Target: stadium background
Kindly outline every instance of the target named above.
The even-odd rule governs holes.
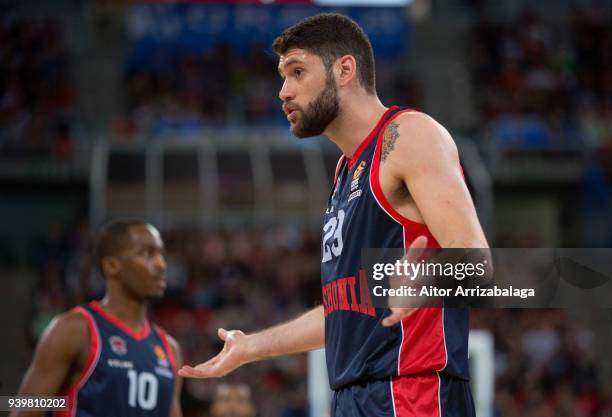
[[[153,317],[181,341],[187,363],[197,363],[218,351],[217,326],[254,331],[289,318],[319,302],[319,223],[338,151],[323,139],[299,141],[290,136],[276,96],[280,85],[269,41],[288,25],[323,8],[305,0],[256,2],[128,2],[108,0],[0,1],[0,316],[0,395],[14,395],[40,332],[54,315],[103,292],[103,282],[92,269],[90,233],[106,218],[122,215],[144,216],[161,229],[167,245],[169,286],[165,299],[154,307]],[[447,126],[459,144],[470,187],[492,247],[611,247],[612,235],[610,188],[612,140],[612,29],[610,1],[578,1],[414,0],[410,6],[336,7],[357,19],[371,36],[376,51],[378,91],[384,103],[408,105],[427,112]],[[526,310],[489,310],[473,312],[471,327],[494,335],[494,416],[611,416],[610,311]],[[251,385],[259,416],[308,416],[307,359],[302,355],[249,365],[228,377]],[[206,416],[216,381],[187,381],[182,394],[185,416]]]

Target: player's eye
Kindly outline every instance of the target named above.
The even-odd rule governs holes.
[[[299,68],[296,68],[294,71],[294,75],[298,78],[303,74],[303,70]]]

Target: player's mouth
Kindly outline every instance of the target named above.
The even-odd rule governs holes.
[[[287,119],[291,122],[295,121],[295,119],[297,116],[297,110],[292,110],[288,113],[287,114]]]
[[[286,114],[288,120],[291,121],[295,118],[297,113],[297,109],[291,106],[285,105],[283,105],[283,110]]]
[[[167,277],[164,275],[159,275],[154,277],[154,281],[156,285],[157,286],[163,289],[165,289],[167,285]]]

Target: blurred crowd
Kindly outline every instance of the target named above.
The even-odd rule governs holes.
[[[484,14],[473,24],[471,50],[468,59],[472,75],[472,88],[480,116],[479,131],[488,128],[500,142],[522,147],[557,146],[573,148],[588,144],[605,147],[612,143],[612,29],[609,13],[594,6],[575,10],[564,20],[547,19],[533,11],[526,11],[514,20],[496,20]],[[253,44],[244,52],[223,43],[214,43],[200,54],[180,53],[169,48],[159,48],[152,53],[147,65],[132,65],[127,56],[123,83],[125,112],[119,111],[110,128],[116,137],[199,131],[207,127],[277,125],[285,123],[278,96],[281,83],[276,70],[277,60],[269,45]],[[40,155],[66,159],[71,155],[73,144],[71,133],[75,112],[74,64],[58,18],[16,15],[5,5],[0,22],[0,117],[0,155]],[[378,60],[377,74],[380,97],[386,102],[420,107],[419,83],[407,70],[408,55],[390,61]]]
[[[180,341],[187,364],[199,363],[215,355],[223,345],[217,335],[218,327],[255,331],[291,318],[320,302],[319,238],[307,232],[290,229],[228,233],[206,232],[193,229],[176,229],[163,232],[167,249],[168,277],[169,283],[164,300],[154,306],[153,318]],[[570,318],[566,310],[501,310],[476,310],[472,311],[471,328],[491,331],[495,340],[495,417],[533,416],[602,417],[612,415],[612,398],[598,362],[593,331]],[[104,290],[103,283],[98,274],[92,272],[93,264],[87,224],[83,223],[68,233],[55,225],[46,238],[33,247],[32,256],[39,268],[32,324],[33,341],[52,316],[74,305],[102,295]],[[307,386],[307,362],[304,354],[251,364],[236,371],[221,381],[232,384],[244,384],[252,389],[253,402],[259,416],[295,417],[308,415]],[[220,382],[187,380],[183,395],[186,416],[208,416]],[[252,417],[245,405],[243,417]]]
[[[485,125],[490,125],[495,137],[505,144],[526,147],[566,146],[570,148],[588,144],[597,147],[609,147],[612,143],[612,27],[609,13],[594,6],[574,11],[564,22],[547,20],[534,11],[524,11],[516,20],[500,21],[483,17],[474,25],[471,62],[476,100]]]
[[[602,372],[601,350],[597,353],[595,333],[590,326],[580,325],[581,321],[571,318],[567,310],[533,310],[488,309],[484,310],[473,310],[471,316],[471,328],[489,330],[495,337],[495,392],[494,417],[530,416],[535,417],[602,417],[612,415],[612,396]]]
[[[137,134],[158,135],[196,132],[209,127],[234,126],[254,126],[287,125],[278,95],[282,84],[277,69],[278,59],[269,45],[253,44],[246,54],[222,43],[217,43],[201,54],[177,54],[170,50],[159,48],[154,54],[154,65],[128,69],[125,79],[126,105],[127,113],[117,118],[113,124],[113,132],[118,138]],[[416,88],[414,81],[402,69],[399,61],[383,62],[378,64],[378,83],[381,97],[387,102],[400,103],[414,103]]]
[[[72,157],[73,141],[71,135],[71,128],[76,96],[72,76],[72,66],[63,33],[60,20],[54,18],[17,15],[6,5],[0,5],[0,86],[0,155],[7,157],[34,157],[63,160]]]
[[[223,44],[217,44],[201,55],[175,55],[164,49],[160,49],[155,53],[157,65],[128,71],[125,81],[125,87],[127,106],[127,116],[121,124],[117,121],[114,127],[121,133],[128,133],[132,130],[142,133],[153,134],[162,134],[170,131],[177,132],[201,129],[205,127],[232,124],[263,124],[273,122],[275,118],[280,116],[274,94],[279,83],[272,56],[265,55],[263,46],[253,47],[247,56],[242,56],[236,51]],[[130,129],[124,132],[120,129]]]

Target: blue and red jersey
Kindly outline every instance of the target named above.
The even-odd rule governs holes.
[[[338,389],[357,383],[397,376],[412,375],[434,371],[465,380],[469,379],[468,364],[468,349],[469,314],[467,309],[449,308],[422,308],[393,327],[383,327],[380,321],[390,313],[388,309],[374,308],[371,302],[361,254],[363,248],[407,248],[419,235],[427,236],[430,247],[440,247],[426,225],[412,221],[400,215],[389,203],[382,192],[379,180],[379,169],[383,133],[390,122],[399,115],[413,110],[391,107],[357,149],[352,158],[341,157],[337,167],[333,190],[329,198],[323,230],[321,271],[325,324],[326,358],[331,389]]]
[[[164,330],[147,320],[142,330],[136,333],[118,319],[102,309],[99,303],[94,301],[88,304],[77,307],[73,310],[83,315],[87,323],[89,334],[89,353],[85,367],[77,381],[63,394],[69,397],[69,409],[55,414],[59,417],[107,417],[111,416],[158,417],[168,417],[172,401],[176,369],[175,359]]]

